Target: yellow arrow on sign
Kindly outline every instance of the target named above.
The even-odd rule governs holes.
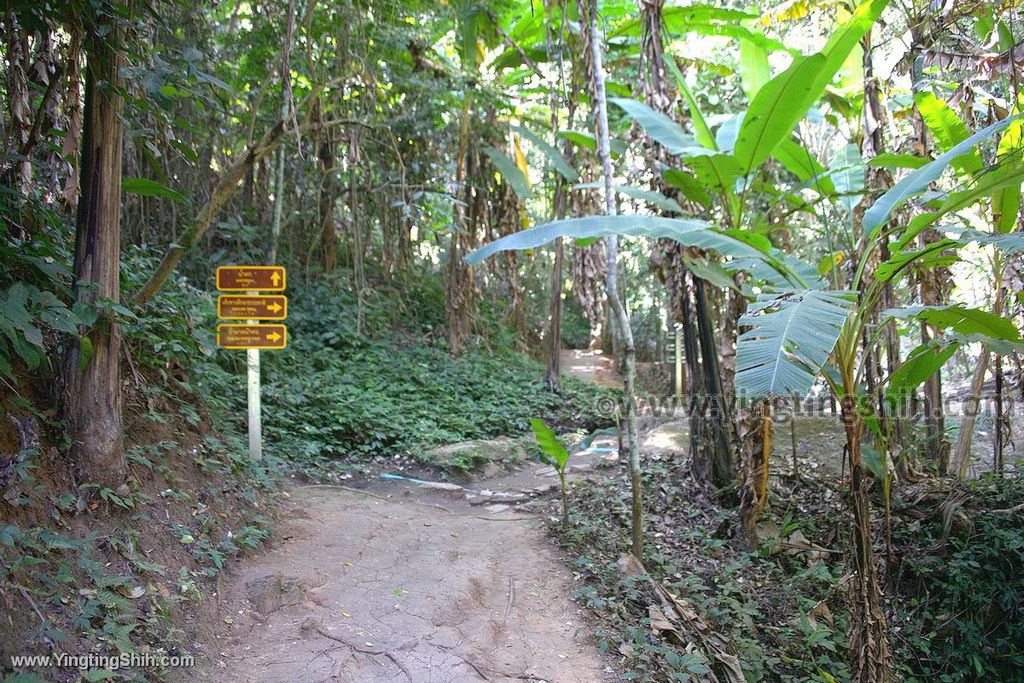
[[[278,304],[274,303],[267,306],[267,310],[268,310],[275,313],[279,312],[282,310],[282,306]]]
[[[280,341],[282,337],[278,334],[275,332],[266,335],[266,338],[271,341],[276,343],[276,342]]]
[[[274,286],[275,287],[279,286],[281,277],[278,272],[274,271],[270,277]]]

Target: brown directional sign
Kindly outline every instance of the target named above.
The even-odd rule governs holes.
[[[217,268],[216,275],[217,289],[223,291],[283,291],[286,287],[286,269],[282,266],[222,266]]]
[[[284,349],[287,342],[287,333],[285,325],[275,324],[222,324],[217,326],[217,342],[220,347],[227,349]]]
[[[287,316],[287,297],[280,295],[220,295],[218,299],[218,318],[230,320],[285,320]]]

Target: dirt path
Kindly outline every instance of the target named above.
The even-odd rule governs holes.
[[[244,566],[224,589],[222,608],[223,626],[210,666],[198,673],[198,680],[235,681],[412,681],[416,682],[529,681],[587,682],[612,680],[591,639],[581,611],[568,596],[572,583],[568,570],[555,554],[537,520],[512,508],[497,514],[447,495],[397,486],[388,499],[342,489],[309,487],[295,490],[278,534],[280,545]]]
[[[560,354],[560,364],[563,372],[580,378],[592,381],[600,385],[612,388],[622,388],[622,381],[614,369],[614,359],[598,351],[575,349],[563,349]]]
[[[292,489],[271,549],[236,568],[221,587],[216,625],[205,647],[205,664],[191,673],[191,681],[312,681],[446,683],[549,681],[553,683],[592,683],[617,680],[608,662],[599,654],[582,610],[569,597],[575,585],[570,571],[547,536],[533,502],[540,495],[556,495],[557,478],[552,468],[529,462],[518,471],[474,483],[468,490],[446,485],[437,489],[402,480],[381,480],[369,491],[313,486]],[[592,476],[618,460],[613,436],[595,440],[586,453],[574,454],[570,478]],[[602,358],[569,353],[572,360],[565,371],[598,381],[611,381]]]

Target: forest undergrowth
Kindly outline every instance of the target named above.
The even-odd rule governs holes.
[[[443,300],[433,280],[405,284],[405,291],[361,307],[341,279],[296,287],[290,296],[303,305],[293,319],[293,345],[279,355],[264,355],[265,459],[250,461],[245,440],[244,361],[214,346],[215,308],[212,294],[178,277],[143,309],[133,312],[118,306],[128,370],[123,380],[129,480],[114,489],[83,480],[66,453],[67,439],[58,406],[59,383],[30,381],[51,373],[76,318],[91,313],[67,305],[66,243],[57,234],[19,251],[4,245],[13,267],[4,276],[21,281],[5,290],[4,312],[31,331],[17,330],[13,365],[0,369],[11,392],[3,395],[0,452],[12,454],[0,469],[0,601],[6,606],[0,624],[2,656],[91,652],[110,659],[95,660],[83,675],[74,667],[57,670],[60,680],[146,679],[167,674],[169,668],[121,664],[121,656],[199,657],[225,566],[270,538],[283,476],[322,481],[355,475],[372,476],[381,468],[443,476],[424,455],[430,447],[473,439],[523,434],[531,416],[542,415],[561,429],[593,429],[607,421],[598,414],[599,399],[609,391],[570,379],[560,395],[546,390],[542,365],[519,352],[505,329],[453,361],[439,328],[443,323]],[[155,263],[137,250],[129,254],[122,269],[122,288],[133,290]],[[3,681],[53,680],[54,669],[23,670],[5,675]]]
[[[781,461],[773,466],[768,503],[759,525],[756,548],[735,534],[735,508],[693,478],[686,452],[665,453],[644,461],[644,490],[652,536],[643,563],[651,578],[699,611],[711,630],[725,636],[748,681],[841,681],[850,679],[845,635],[849,617],[848,535],[844,527],[845,488],[841,479],[816,463],[835,454],[801,451],[799,478]],[[885,609],[893,627],[896,668],[905,681],[1019,681],[1024,664],[1018,607],[1024,586],[1024,484],[1018,479],[987,475],[971,482],[931,481],[906,486],[893,498],[892,547],[882,567],[891,587]],[[573,571],[585,584],[573,596],[595,616],[594,633],[600,648],[621,661],[627,680],[698,681],[715,666],[699,648],[683,648],[642,579],[623,571],[622,559],[629,550],[630,502],[628,472],[621,468],[604,479],[577,482],[573,488],[570,527],[550,526],[554,538],[566,549]],[[882,515],[875,523],[878,539],[887,537]],[[877,481],[871,493],[878,507],[884,507]],[[556,519],[553,501],[550,520]]]

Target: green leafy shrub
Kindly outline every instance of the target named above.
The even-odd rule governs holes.
[[[290,290],[289,346],[282,351],[262,355],[264,426],[269,449],[293,461],[352,459],[401,454],[415,456],[432,446],[524,433],[530,429],[529,417],[540,415],[559,428],[597,428],[606,424],[597,407],[608,391],[567,377],[562,395],[551,393],[544,384],[544,366],[511,349],[509,344],[475,348],[453,359],[444,340],[433,335],[434,324],[443,319],[443,296],[436,291],[419,307],[393,301],[385,290],[363,308],[364,331],[357,330],[357,302],[353,293],[340,286],[322,283]],[[200,391],[218,405],[223,414],[244,419],[244,355],[236,351],[218,351],[215,360],[200,373]],[[422,289],[433,293],[433,285],[422,284]]]
[[[968,485],[963,498],[953,498],[946,515],[937,514],[926,521],[914,521],[897,527],[897,541],[904,550],[899,576],[898,622],[903,637],[894,641],[908,681],[1024,681],[1024,509],[1024,482],[1018,479],[1006,479],[992,475]],[[944,518],[952,521],[947,529]]]
[[[23,198],[7,186],[0,189],[0,270],[0,376],[16,381],[14,367],[17,362],[32,375],[43,377],[51,376],[53,369],[47,358],[59,345],[64,334],[77,334],[77,324],[89,322],[90,314],[79,307],[73,310],[70,304],[71,273],[66,264],[71,262],[72,248],[68,227],[57,213],[31,198]]]
[[[559,476],[562,506],[562,522],[564,527],[568,527],[569,522],[566,473],[566,469],[570,457],[570,453],[557,437],[556,433],[542,420],[538,418],[532,418],[530,422],[538,445],[541,450],[543,460],[556,469]]]

